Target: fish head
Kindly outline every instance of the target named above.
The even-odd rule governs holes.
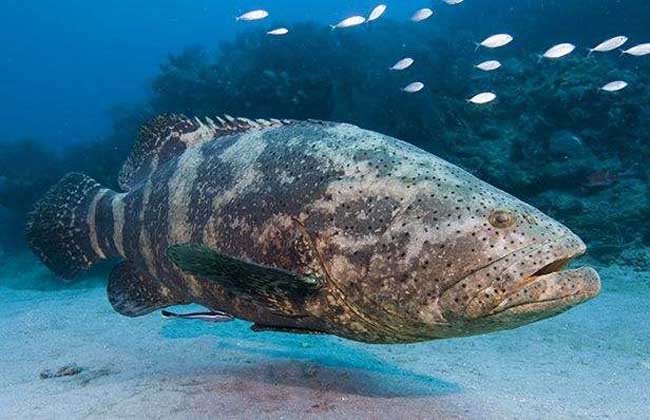
[[[481,217],[488,222],[475,227],[473,239],[480,236],[481,245],[477,240],[470,241],[470,251],[458,255],[473,268],[454,278],[460,279],[439,295],[438,300],[440,311],[453,335],[470,335],[514,328],[559,314],[596,296],[600,290],[600,280],[595,270],[588,267],[566,269],[571,261],[586,251],[585,243],[572,232],[558,222],[532,208],[518,203],[513,199],[505,199],[492,209],[488,209]],[[479,249],[482,254],[479,264],[472,264],[472,249]]]
[[[558,314],[596,296],[600,289],[600,278],[592,268],[565,269],[572,260],[585,252],[586,244],[565,226],[531,206],[448,163],[438,159],[426,166],[419,164],[419,171],[404,188],[417,191],[399,199],[409,203],[402,206],[379,242],[376,253],[370,260],[367,278],[368,290],[375,290],[372,299],[391,321],[389,327],[394,331],[397,341],[414,341],[472,335],[514,328]],[[387,184],[386,191],[398,191],[400,187]]]

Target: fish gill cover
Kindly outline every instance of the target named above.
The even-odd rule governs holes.
[[[100,141],[78,144],[56,152],[39,142],[27,140],[0,143],[0,207],[14,223],[4,223],[3,242],[13,242],[26,212],[43,192],[67,171],[82,171],[107,186],[115,187],[118,172],[127,155],[140,124],[157,114],[168,112],[202,116],[226,113],[254,118],[320,119],[347,122],[409,141],[464,168],[483,179],[520,197],[567,224],[590,243],[591,255],[606,261],[620,258],[630,245],[647,246],[650,238],[648,195],[648,133],[650,129],[650,61],[644,58],[622,57],[617,53],[587,55],[587,50],[609,36],[597,27],[614,27],[603,18],[608,2],[596,2],[588,8],[576,1],[555,3],[521,2],[515,12],[498,6],[488,29],[472,24],[486,13],[485,3],[477,2],[477,10],[454,13],[457,8],[442,5],[434,23],[391,19],[389,15],[361,27],[332,31],[326,24],[306,23],[291,25],[288,35],[272,37],[255,24],[231,41],[214,48],[190,47],[167,58],[151,84],[150,98],[143,104],[113,108],[113,132]],[[505,27],[516,35],[513,44],[498,50],[475,50],[475,43]],[[567,39],[580,45],[576,52],[558,61],[538,63],[538,55],[555,43]],[[545,22],[559,15],[593,20],[589,28],[564,25],[551,36]],[[484,91],[497,92],[497,102],[478,107],[467,103],[467,98]],[[611,94],[598,89],[612,80],[624,80],[630,85],[624,92]],[[489,59],[498,59],[503,67],[486,74],[474,66]],[[416,64],[403,71],[388,71],[393,64],[408,55]],[[418,79],[426,88],[410,95],[400,89]],[[639,10],[648,12],[648,6],[637,2],[625,16],[632,23]],[[634,264],[650,264],[631,257]],[[629,32],[642,33],[643,29],[633,28]]]

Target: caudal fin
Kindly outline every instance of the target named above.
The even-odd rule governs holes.
[[[31,249],[50,270],[64,279],[71,279],[106,257],[98,245],[95,221],[95,215],[100,197],[111,191],[104,188],[90,177],[79,173],[70,173],[53,186],[35,206],[34,210],[29,214],[26,226],[26,238]]]

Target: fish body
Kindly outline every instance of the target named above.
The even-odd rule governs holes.
[[[413,58],[408,57],[400,60],[393,65],[390,69],[390,70],[397,71],[401,71],[406,69],[410,67],[414,62]]]
[[[402,88],[402,92],[403,91],[407,93],[415,93],[420,91],[424,88],[424,84],[421,82],[413,82]]]
[[[597,273],[589,268],[562,270],[568,261],[585,251],[585,245],[566,227],[513,197],[481,181],[461,169],[405,142],[348,124],[313,121],[253,120],[228,117],[199,119],[172,115],[162,116],[144,126],[119,176],[120,192],[103,187],[89,177],[75,173],[67,175],[41,199],[27,221],[27,239],[32,249],[53,272],[68,280],[108,257],[122,259],[109,275],[108,299],[118,313],[134,317],[175,305],[195,303],[222,314],[254,323],[253,330],[330,334],[368,343],[405,343],[476,334],[515,327],[552,316],[595,296],[601,288]]]
[[[253,10],[245,13],[237,17],[236,20],[241,21],[254,21],[264,19],[269,16],[269,13],[265,10],[260,9],[258,10]]]
[[[477,44],[476,51],[481,47],[492,49],[499,48],[507,45],[513,41],[513,37],[508,34],[497,34],[489,37]]]
[[[548,49],[540,58],[540,59],[544,58],[549,59],[558,59],[566,56],[572,53],[576,49],[575,45],[568,43],[562,43],[554,46]]]
[[[625,36],[617,36],[604,41],[588,51],[590,56],[594,52],[607,52],[612,51],[620,47],[625,44],[629,39]]]
[[[456,5],[460,4],[465,0],[443,0],[446,4],[451,5]]]
[[[341,21],[335,25],[330,25],[332,29],[332,30],[337,29],[341,29],[348,28],[360,25],[366,22],[366,21],[365,17],[361,16],[353,16],[345,19]]]
[[[380,18],[385,12],[387,10],[387,6],[383,4],[379,4],[372,10],[367,19],[367,22],[371,22],[376,20]]]
[[[469,99],[468,98],[468,102],[479,105],[481,105],[489,103],[493,101],[497,98],[496,94],[495,94],[491,92],[484,92],[479,94],[478,94]]]
[[[630,48],[628,50],[622,51],[622,54],[626,54],[634,56],[644,56],[650,54],[650,43],[646,43],[644,44],[640,44]]]
[[[418,10],[411,16],[411,21],[416,22],[420,22],[425,20],[431,17],[434,13],[430,8],[423,8]]]
[[[624,81],[613,81],[606,84],[600,88],[600,90],[608,92],[616,92],[621,90],[627,87],[628,83]]]
[[[498,69],[502,66],[500,62],[495,60],[489,60],[476,65],[476,68],[486,72],[493,71]]]
[[[276,36],[280,36],[288,34],[289,30],[287,28],[281,27],[267,32],[268,35]]]

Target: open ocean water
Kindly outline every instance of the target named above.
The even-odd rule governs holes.
[[[650,4],[639,0],[548,1],[480,0],[293,1],[287,0],[4,1],[0,18],[0,371],[0,418],[106,418],[637,419],[650,417],[650,176]]]

